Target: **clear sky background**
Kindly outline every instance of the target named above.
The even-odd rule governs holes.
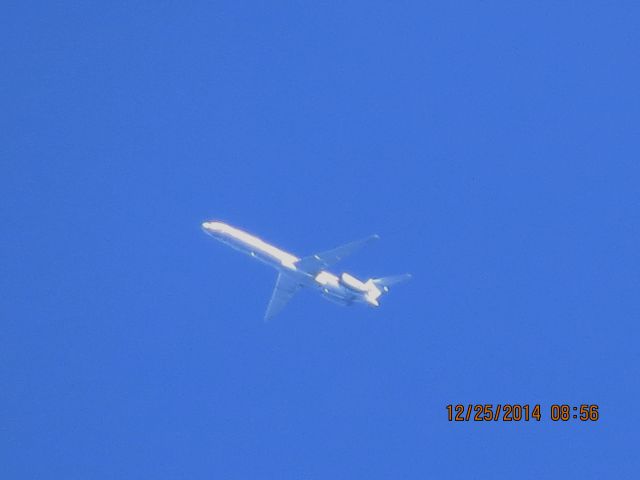
[[[91,479],[638,478],[639,282],[639,8],[636,2],[339,2],[163,2],[11,2],[0,16],[0,477],[8,479],[46,478]],[[343,308],[304,291],[269,325],[262,322],[276,273],[203,235],[199,223],[212,218],[227,221],[302,256],[377,232],[382,240],[337,267],[364,278],[412,271],[414,278],[384,298],[380,309]],[[541,423],[448,423],[445,405],[455,403],[542,403]],[[600,404],[598,423],[551,422],[548,414],[551,403]]]

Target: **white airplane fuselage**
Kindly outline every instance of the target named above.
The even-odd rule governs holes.
[[[300,258],[276,247],[251,234],[222,222],[212,221],[202,223],[203,230],[209,235],[223,243],[256,259],[278,270],[281,275],[285,275],[299,285],[319,291],[325,298],[343,305],[349,305],[355,302],[375,307],[379,306],[378,298],[389,289],[385,286],[376,285],[373,278],[363,282],[345,272],[338,276],[326,270],[314,271],[307,271],[299,264]]]

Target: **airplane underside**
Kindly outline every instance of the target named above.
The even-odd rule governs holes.
[[[378,307],[380,297],[389,292],[389,286],[411,278],[411,274],[405,274],[362,281],[345,272],[338,276],[326,270],[331,266],[379,237],[375,235],[323,252],[305,257],[299,258],[241,230],[221,222],[203,222],[202,227],[206,233],[224,243],[276,268],[279,272],[271,298],[265,314],[265,321],[278,314],[301,287],[308,287],[317,290],[329,301],[345,306],[360,303]]]

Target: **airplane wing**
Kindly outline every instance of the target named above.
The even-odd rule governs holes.
[[[349,243],[331,250],[323,252],[303,258],[295,264],[297,268],[310,273],[315,274],[322,270],[327,268],[350,255],[364,246],[379,238],[377,233],[366,238]]]
[[[301,286],[287,274],[279,273],[269,304],[266,311],[264,319],[267,321],[281,311]]]

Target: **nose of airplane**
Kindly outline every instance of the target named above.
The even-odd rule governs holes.
[[[221,222],[215,221],[206,221],[201,224],[201,227],[206,233],[210,234],[214,234],[221,233],[224,229],[225,224]]]
[[[210,235],[214,234],[215,233],[215,229],[212,228],[211,223],[213,222],[206,221],[201,224],[201,226],[202,230],[206,233]]]

